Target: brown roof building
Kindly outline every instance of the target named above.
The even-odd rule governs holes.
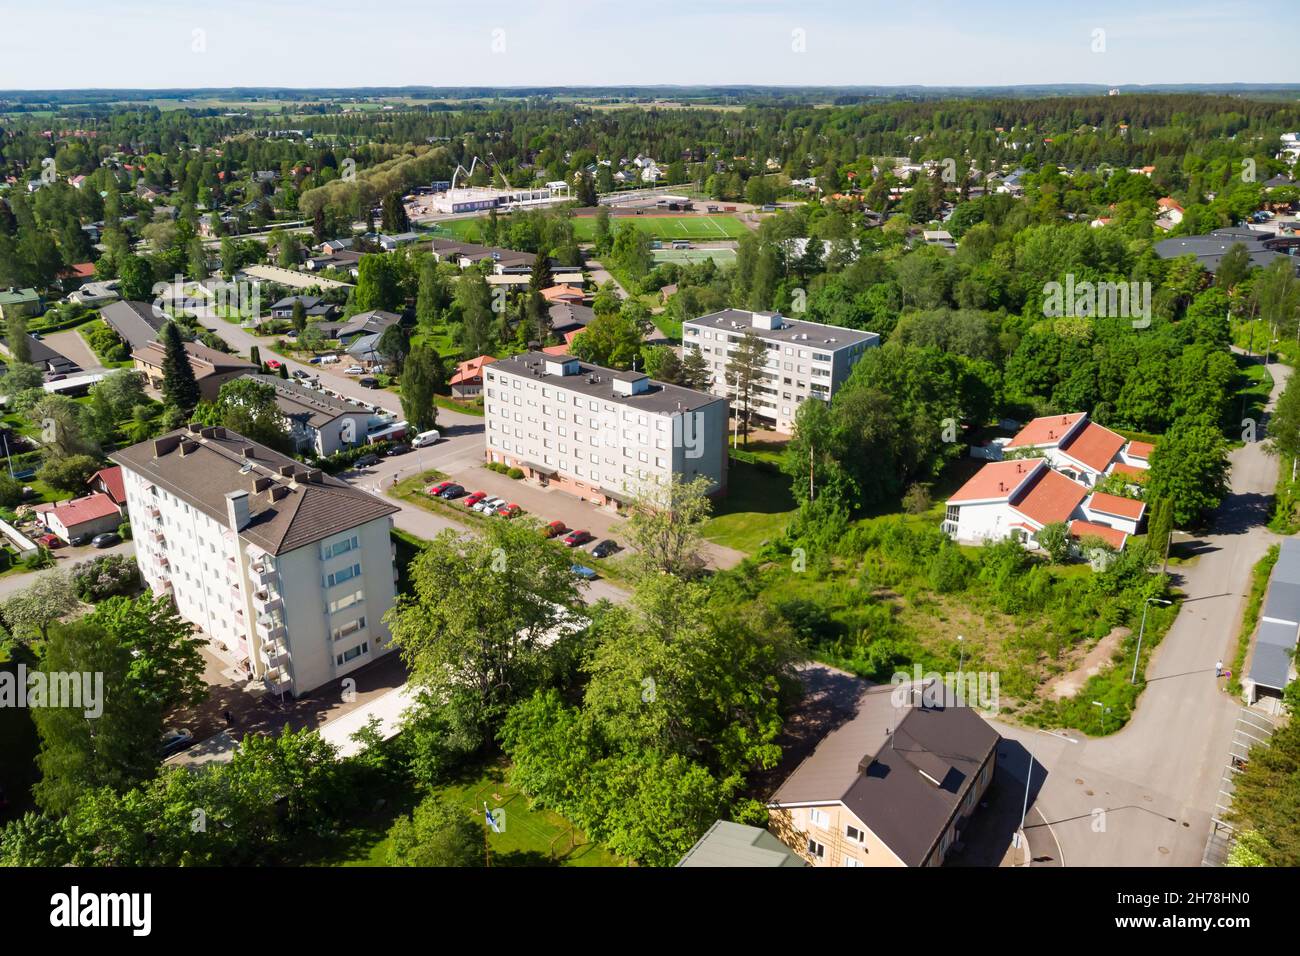
[[[184,346],[199,386],[202,399],[208,401],[215,400],[222,384],[247,373],[260,371],[259,367],[253,363],[237,356],[221,352],[197,342],[187,342]],[[135,368],[147,376],[151,388],[159,392],[162,386],[163,374],[164,347],[156,340],[136,349],[132,354]]]

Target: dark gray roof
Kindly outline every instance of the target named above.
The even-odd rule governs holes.
[[[257,365],[236,355],[219,351],[197,342],[184,342],[184,348],[190,359],[190,363],[197,379],[201,379],[215,374],[233,371],[243,371],[258,370]],[[132,357],[152,367],[161,368],[166,353],[163,345],[155,340],[133,351]]]
[[[584,305],[560,302],[550,306],[548,311],[552,328],[558,333],[584,328],[594,319],[594,309]]]
[[[381,333],[393,324],[400,322],[400,316],[394,313],[383,310],[371,310],[366,312],[358,313],[347,319],[338,330],[336,337],[341,338],[360,334]]]
[[[547,354],[539,351],[528,351],[484,366],[483,370],[486,380],[501,372],[534,377],[547,384],[560,386],[591,398],[661,414],[698,409],[726,399],[706,393],[649,379],[643,372],[620,371],[585,363],[572,356]],[[648,380],[649,389],[636,394],[624,395],[614,391],[611,382],[616,379],[627,381]],[[577,372],[569,375],[551,375],[546,372],[547,363],[576,363]]]
[[[968,706],[929,707],[895,706],[894,686],[872,687],[861,696],[856,715],[824,738],[818,746],[781,785],[771,799],[772,806],[792,806],[841,801],[908,867],[926,863],[999,739],[998,732]]]
[[[135,301],[119,301],[103,307],[100,312],[101,319],[132,349],[139,348],[156,339],[161,329],[168,319],[167,315],[150,303]]]
[[[1270,582],[1262,616],[1264,618],[1300,625],[1300,585],[1275,579]]]
[[[1257,685],[1277,690],[1283,689],[1289,682],[1290,665],[1296,642],[1296,629],[1285,625],[1265,621],[1260,628],[1251,662],[1249,679]]]
[[[116,451],[109,458],[225,525],[227,521],[226,493],[241,490],[249,491],[250,522],[239,534],[271,554],[284,553],[395,512],[400,509],[318,470],[310,471],[299,462],[223,428],[198,431],[183,428],[151,440]],[[280,468],[292,468],[293,478],[281,475]],[[272,488],[285,489],[273,501]],[[247,474],[241,471],[250,460],[254,465]],[[245,457],[245,449],[252,449],[252,458]],[[184,452],[182,440],[192,442]]]
[[[809,865],[802,858],[767,830],[718,819],[679,862],[678,867],[801,867]]]
[[[743,334],[746,329],[750,329],[762,339],[831,351],[862,343],[878,344],[880,337],[875,333],[816,323],[781,316],[781,321],[776,329],[753,327],[753,318],[755,314],[768,316],[774,313],[755,313],[748,310],[726,309],[684,322],[684,324],[723,330],[730,333]]]
[[[29,352],[29,357],[31,364],[45,367],[49,372],[67,374],[82,370],[76,362],[54,349],[43,341],[34,337],[28,332]]]
[[[319,391],[305,387],[291,380],[282,379],[274,375],[251,374],[246,377],[273,387],[276,391],[277,405],[285,416],[303,421],[315,428],[319,428],[345,414],[370,414],[367,410],[359,405],[331,397]]]
[[[1249,678],[1258,685],[1281,690],[1288,682],[1291,658],[1300,635],[1300,540],[1286,537],[1281,543],[1278,559],[1271,574],[1268,590],[1251,660]]]
[[[1162,258],[1173,258],[1186,255],[1193,255],[1199,264],[1210,273],[1216,272],[1222,258],[1235,244],[1245,245],[1252,266],[1265,267],[1282,253],[1274,248],[1279,238],[1272,234],[1241,227],[1230,227],[1216,230],[1204,235],[1175,237],[1163,240],[1155,244],[1155,252]]]

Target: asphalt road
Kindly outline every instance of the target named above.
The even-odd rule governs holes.
[[[1173,569],[1176,584],[1187,596],[1178,617],[1149,661],[1146,687],[1128,726],[1107,738],[1091,739],[1075,731],[1059,737],[999,722],[999,731],[1029,750],[1047,773],[1035,804],[1055,834],[1065,861],[1072,866],[1199,866],[1210,829],[1210,819],[1240,702],[1223,693],[1215,676],[1215,661],[1233,659],[1232,645],[1247,599],[1252,567],[1279,537],[1267,530],[1269,496],[1275,488],[1278,464],[1257,441],[1232,452],[1231,492],[1218,511],[1210,533],[1194,540],[1196,562]],[[1272,364],[1274,402],[1292,369]]]

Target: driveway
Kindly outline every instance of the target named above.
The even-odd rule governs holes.
[[[103,364],[75,329],[45,334],[42,340],[51,348],[75,362],[86,372],[91,373],[104,371]]]
[[[1279,538],[1265,528],[1279,463],[1256,441],[1232,452],[1231,492],[1216,513],[1211,532],[1192,542],[1200,559],[1175,571],[1175,583],[1187,596],[1178,617],[1148,663],[1146,685],[1129,725],[1111,736],[1094,740],[1074,731],[1057,737],[998,722],[999,732],[1028,749],[1047,772],[1036,803],[1058,838],[1065,860],[1073,866],[1199,866],[1211,826],[1210,820],[1240,703],[1223,693],[1215,676],[1215,661],[1233,659],[1234,641],[1247,598],[1252,567]],[[1292,370],[1286,366],[1271,364],[1274,403]]]
[[[60,548],[50,552],[55,559],[55,570],[69,570],[75,565],[100,555],[115,554],[134,555],[135,549],[133,541],[125,541],[115,546],[104,549],[96,549],[90,546]],[[16,572],[0,577],[0,602],[31,585],[39,575],[47,573],[49,569],[42,571]]]

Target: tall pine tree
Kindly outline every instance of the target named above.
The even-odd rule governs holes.
[[[178,327],[174,321],[169,321],[164,327],[162,337],[164,354],[162,363],[163,379],[162,390],[165,402],[168,406],[184,411],[186,415],[190,414],[198,403],[200,398],[199,386]]]

